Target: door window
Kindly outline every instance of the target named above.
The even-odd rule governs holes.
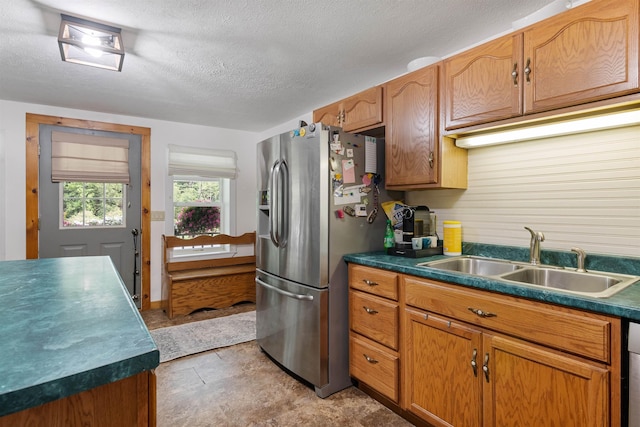
[[[125,184],[117,183],[74,182],[62,182],[60,186],[60,229],[126,227],[125,209],[126,191]]]

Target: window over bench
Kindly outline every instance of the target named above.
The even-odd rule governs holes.
[[[237,172],[235,152],[228,150],[215,150],[203,148],[170,145],[168,170],[172,185],[173,225],[173,232],[176,237],[190,238],[200,235],[232,234],[231,219],[235,214],[234,199],[234,185]],[[195,247],[180,250],[180,256],[217,253],[230,251],[228,244],[203,247]]]

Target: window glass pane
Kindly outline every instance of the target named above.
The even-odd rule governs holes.
[[[124,184],[118,183],[99,183],[65,182],[62,185],[62,228],[95,227],[124,226],[124,201],[125,195]]]
[[[176,178],[173,182],[174,216],[174,236],[189,238],[199,235],[213,235],[225,232],[221,228],[221,217],[224,207],[222,203],[222,179],[216,179],[204,180]]]
[[[174,203],[194,203],[207,203],[220,202],[221,193],[220,188],[220,180],[203,181],[191,180],[174,180],[174,189],[173,193],[174,197]]]
[[[177,207],[175,210],[175,236],[192,237],[204,234],[212,235],[220,233],[220,209],[217,207],[198,207],[191,206],[187,207]]]
[[[120,198],[120,200],[123,196],[123,190],[124,186],[121,184],[120,184],[109,183],[105,184],[105,196],[108,198]]]
[[[106,207],[104,224],[108,226],[124,225],[123,210],[123,202],[122,198],[113,198],[109,199],[105,199]]]
[[[82,204],[82,200],[69,199],[63,201],[63,210],[64,214],[63,219],[63,228],[74,227],[82,227],[84,224],[84,212]]]

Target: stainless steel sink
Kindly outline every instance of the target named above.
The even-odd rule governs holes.
[[[578,272],[560,267],[541,265],[537,266],[526,263],[506,260],[473,256],[462,256],[446,259],[417,264],[420,266],[461,273],[481,276],[523,285],[528,285],[599,298],[609,297],[636,282],[640,281],[640,276],[636,276],[596,271]]]
[[[457,272],[485,276],[495,276],[514,271],[524,267],[506,260],[469,256],[455,257],[457,258],[446,259],[419,264],[417,265]]]
[[[597,297],[607,297],[616,293],[639,280],[640,277],[625,275],[600,272],[578,272],[574,271],[553,269],[539,267],[537,268],[526,268],[511,273],[500,275],[501,279],[565,291],[585,295]]]

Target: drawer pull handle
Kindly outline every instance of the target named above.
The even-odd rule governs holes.
[[[378,314],[378,311],[372,309],[365,306],[363,306],[363,309],[369,314],[373,315]]]
[[[528,57],[524,71],[524,75],[525,73],[527,83],[531,83],[531,79],[530,75],[532,71],[531,66],[531,61]]]
[[[377,286],[378,284],[378,283],[367,279],[363,279],[363,282],[368,285],[374,287],[372,286]]]
[[[470,363],[474,374],[474,377],[477,377],[477,360],[476,362],[477,356],[477,349],[474,349],[473,351],[472,358]]]
[[[376,364],[379,363],[377,359],[372,358],[365,354],[363,354],[364,357],[367,361],[368,362],[372,364]]]
[[[496,317],[498,315],[497,314],[489,312],[486,312],[480,309],[476,309],[471,307],[468,307],[468,310],[472,312],[478,316],[484,318],[492,317]]]
[[[489,353],[486,353],[485,356],[483,366],[482,368],[484,373],[487,384],[489,381],[489,369],[488,365],[489,361]]]

